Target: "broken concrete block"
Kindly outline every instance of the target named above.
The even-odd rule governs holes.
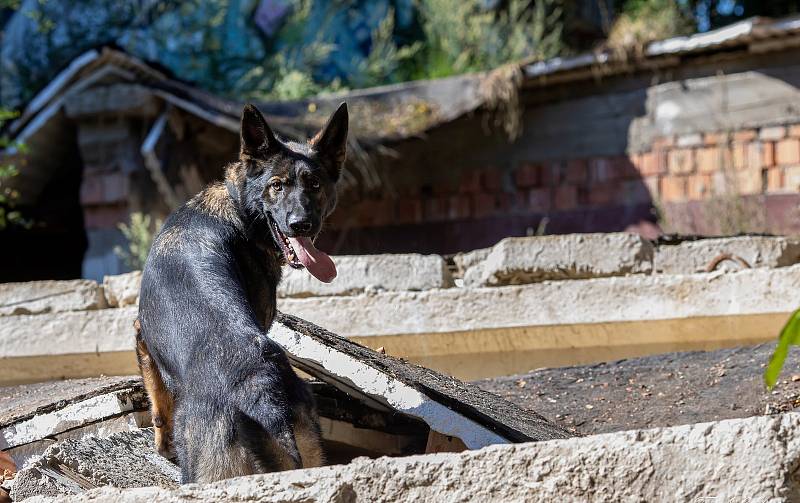
[[[756,269],[727,274],[720,273],[681,275],[638,275],[571,281],[549,281],[541,283],[490,288],[457,288],[424,292],[388,292],[370,296],[297,299],[281,299],[277,305],[281,311],[295,315],[347,337],[373,337],[382,342],[378,336],[393,336],[397,334],[422,334],[455,333],[461,337],[481,331],[536,326],[553,327],[559,325],[743,315],[748,314],[791,313],[800,303],[800,265],[777,270]],[[363,316],[363,313],[381,313],[381,316]],[[432,351],[440,348],[425,346],[425,350]]]
[[[671,274],[685,274],[717,269],[729,269],[738,270],[749,267],[756,268],[762,267],[773,268],[790,266],[800,262],[800,240],[783,237],[751,236],[705,239],[693,241],[685,241],[675,245],[663,244],[655,249],[653,272]]]
[[[549,280],[594,278],[643,273],[648,273],[652,270],[653,248],[651,243],[637,235],[625,233],[598,233],[535,237],[507,238],[494,245],[481,261],[482,252],[474,252],[459,259],[464,266],[464,286],[493,286],[523,284]]]
[[[135,431],[116,433],[104,438],[88,437],[78,440],[65,440],[49,446],[40,459],[18,472],[13,487],[11,495],[15,501],[38,495],[55,496],[81,493],[89,489],[104,486],[123,488],[158,486],[169,488],[177,487],[180,478],[178,467],[159,455],[155,450],[152,430],[144,429]]]
[[[98,501],[134,503],[167,502],[213,502],[234,500],[238,502],[299,501],[310,503],[337,501],[477,501],[484,502],[541,501],[796,501],[800,494],[800,481],[794,472],[800,461],[800,414],[791,413],[780,416],[750,418],[657,429],[632,431],[537,443],[491,446],[480,450],[372,460],[359,457],[350,464],[237,478],[209,484],[191,484],[172,489],[155,487],[130,489],[101,488],[57,499],[69,503],[86,503]],[[35,503],[55,501],[49,498],[36,498]]]
[[[110,276],[105,276],[103,280],[103,288],[106,300],[110,307],[123,307],[137,304],[139,295],[142,271],[134,271],[125,274]]]
[[[29,315],[3,316],[0,329],[0,384],[5,385],[43,381],[68,377],[82,377],[94,375],[107,375],[132,374],[138,372],[134,360],[130,360],[130,355],[124,353],[132,350],[134,346],[134,334],[133,323],[138,313],[137,307]],[[42,366],[42,357],[57,357]],[[58,365],[59,370],[55,373],[53,365]]]
[[[106,303],[100,287],[96,282],[89,280],[71,280],[69,281],[41,281],[0,284],[0,316],[62,312],[100,309],[106,307]]]
[[[444,259],[437,255],[401,254],[386,255],[340,256],[334,257],[338,272],[337,278],[331,283],[322,283],[303,270],[284,268],[282,280],[278,288],[278,295],[282,297],[300,297],[346,295],[354,295],[369,291],[418,291],[452,287],[453,283]]]
[[[4,450],[44,439],[86,425],[138,410],[146,409],[147,399],[143,391],[139,389],[126,389],[84,399],[54,410],[50,412],[43,412],[26,419],[15,421],[0,428],[0,449]]]
[[[269,337],[282,346],[293,365],[307,373],[377,408],[392,411],[424,421],[433,430],[442,434],[459,438],[469,448],[474,449],[497,443],[536,441],[566,438],[572,433],[554,425],[533,411],[524,410],[505,400],[478,387],[439,373],[369,349],[299,318],[279,313],[269,332]]]
[[[137,376],[124,376],[120,377],[108,377],[90,378],[65,381],[57,381],[45,382],[0,388],[0,428],[44,414],[93,397],[125,389],[141,388],[141,378]]]

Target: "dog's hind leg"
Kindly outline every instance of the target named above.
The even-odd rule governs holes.
[[[317,415],[315,410],[304,407],[298,407],[295,411],[295,420],[293,429],[296,442],[302,461],[303,468],[307,468],[323,466],[325,461],[321,443],[321,431]]]
[[[152,358],[146,344],[141,335],[141,327],[138,319],[133,323],[136,331],[136,351],[138,364],[143,381],[151,406],[151,413],[155,434],[155,443],[157,451],[163,456],[169,459],[175,456],[173,445],[173,431],[174,399],[166,388],[160,372]]]
[[[177,452],[182,474],[182,483],[199,482],[210,482],[239,476],[250,475],[257,472],[252,453],[243,444],[242,433],[239,429],[239,412],[218,402],[213,398],[205,398],[192,395],[179,402],[175,418],[175,436]]]

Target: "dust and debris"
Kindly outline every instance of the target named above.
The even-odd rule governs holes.
[[[706,352],[672,353],[591,365],[552,369],[542,369],[523,375],[495,378],[478,381],[478,385],[507,399],[524,408],[534,409],[561,426],[581,434],[589,434],[687,424],[786,412],[800,408],[800,352],[791,350],[785,365],[786,374],[777,384],[772,393],[765,389],[762,376],[764,366],[771,356],[774,344]],[[527,382],[523,388],[517,384],[521,381]]]

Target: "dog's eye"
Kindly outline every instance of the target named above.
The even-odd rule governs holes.
[[[321,187],[321,185],[319,181],[315,179],[313,179],[309,181],[309,185],[312,190],[319,190]]]
[[[274,180],[270,182],[270,184],[271,188],[276,191],[281,191],[283,187],[283,183],[279,180]]]

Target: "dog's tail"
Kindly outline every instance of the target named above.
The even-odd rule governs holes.
[[[290,425],[282,421],[278,424],[263,424],[245,414],[240,414],[237,421],[238,431],[243,444],[253,456],[258,472],[270,472],[302,468],[302,464],[294,433]]]

